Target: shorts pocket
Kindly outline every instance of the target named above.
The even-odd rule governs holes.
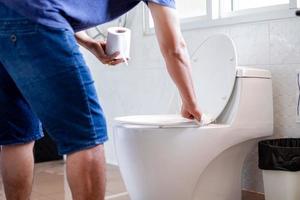
[[[38,25],[38,24],[26,19],[20,19],[16,20],[0,20],[0,36],[5,36],[15,34],[32,34],[36,33]]]

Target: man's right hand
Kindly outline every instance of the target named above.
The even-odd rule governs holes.
[[[202,114],[198,106],[199,105],[190,104],[186,103],[183,103],[181,109],[181,115],[185,118],[198,120],[196,121],[201,122],[201,120]]]

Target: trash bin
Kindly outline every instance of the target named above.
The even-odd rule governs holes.
[[[259,142],[259,168],[263,170],[263,176],[265,196],[265,200],[300,200],[300,138],[287,138],[283,139],[265,140]]]

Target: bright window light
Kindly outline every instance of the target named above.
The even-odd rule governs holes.
[[[178,13],[178,15],[180,19],[184,19],[202,16],[205,16],[207,13],[207,8],[206,1],[208,0],[188,0],[188,2],[185,1],[187,0],[176,0],[176,9]],[[148,11],[149,17],[149,27],[152,28],[154,27],[154,23],[150,11]]]
[[[230,25],[242,23],[246,23],[279,19],[295,17],[295,10],[300,7],[300,0],[175,0],[176,4],[176,9],[181,22],[181,30],[188,30],[196,28],[204,28],[218,26]],[[150,34],[154,33],[154,24],[149,10],[146,10],[145,16],[144,30],[146,34]]]
[[[176,0],[176,7],[180,18],[188,18],[202,16],[207,14],[206,4],[206,0]]]
[[[289,0],[233,0],[233,9],[234,11],[241,10],[249,9],[254,8],[258,8],[272,6],[289,4]]]

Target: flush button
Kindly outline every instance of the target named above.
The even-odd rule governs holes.
[[[12,34],[10,38],[12,42],[16,42],[17,40],[17,38],[15,34],[13,34],[13,36]]]

